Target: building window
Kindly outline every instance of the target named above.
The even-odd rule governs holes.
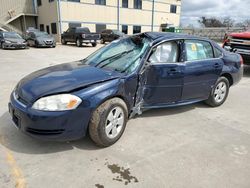
[[[122,25],[122,32],[126,34],[128,34],[128,26],[126,25]]]
[[[102,5],[106,5],[106,0],[95,0],[95,4]]]
[[[134,9],[142,9],[142,0],[134,0]]]
[[[68,0],[66,1],[75,2],[80,2],[80,0]]]
[[[45,31],[44,28],[44,24],[40,24],[40,31]]]
[[[49,3],[55,1],[53,0],[49,0]]]
[[[141,33],[141,26],[133,26],[133,34],[140,33]]]
[[[69,28],[72,28],[81,27],[81,23],[70,23],[68,24]]]
[[[170,13],[177,13],[177,6],[175,5],[171,5],[170,8]]]
[[[128,0],[122,0],[122,7],[124,8],[128,8]]]
[[[101,31],[106,29],[106,24],[96,24],[96,33],[100,33]]]
[[[50,33],[50,29],[48,24],[46,27],[46,30],[49,35]]]
[[[40,6],[42,5],[42,0],[37,0],[37,5]]]
[[[57,27],[56,23],[51,23],[51,33],[53,34],[57,34]]]

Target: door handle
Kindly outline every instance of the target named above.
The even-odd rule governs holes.
[[[215,69],[217,69],[221,67],[219,63],[215,63],[214,66]]]
[[[173,68],[172,68],[169,70],[168,69],[168,73],[171,74],[176,74],[181,72],[177,69]]]

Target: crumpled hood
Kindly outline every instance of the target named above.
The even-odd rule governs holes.
[[[12,38],[6,38],[4,39],[13,43],[23,43],[26,41],[24,39]]]
[[[21,98],[28,103],[32,103],[39,98],[49,95],[59,93],[67,93],[73,90],[91,85],[97,83],[114,79],[120,77],[121,75],[120,73],[103,69],[98,68],[84,64],[79,61],[75,62],[69,63],[53,66],[35,72],[23,78],[18,84],[16,88],[16,92],[19,96]]]
[[[229,36],[240,38],[245,38],[250,39],[250,33],[248,30],[248,32],[234,33],[229,34]]]

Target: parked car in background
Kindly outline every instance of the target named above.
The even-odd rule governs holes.
[[[125,34],[117,30],[106,29],[102,31],[101,32],[101,43],[104,44],[106,43],[104,42],[111,42],[115,40],[126,36]]]
[[[225,40],[223,45],[224,49],[225,49],[231,52],[235,52],[240,54],[243,58],[244,59],[244,63],[250,65],[250,31],[246,32],[236,33],[227,34],[225,37]]]
[[[26,34],[27,42],[29,46],[38,47],[54,47],[52,48],[56,47],[56,42],[53,36],[50,35],[46,32],[44,32],[36,30],[32,30],[30,31]]]
[[[0,45],[2,49],[23,49],[27,48],[27,43],[20,35],[15,32],[10,32],[0,31]]]
[[[10,96],[9,111],[16,126],[25,133],[34,137],[53,140],[68,140],[79,139],[88,133],[95,143],[104,147],[114,144],[124,132],[128,118],[140,113],[145,109],[179,106],[204,101],[210,106],[215,107],[222,105],[227,98],[231,86],[239,82],[243,73],[242,59],[239,54],[227,52],[216,43],[207,39],[172,33],[160,33],[148,32],[124,38],[102,48],[83,60],[54,66],[37,71],[25,77],[19,82]]]
[[[70,27],[72,28],[68,28],[68,30],[63,33],[61,37],[61,43],[64,45],[66,45],[68,42],[75,43],[77,47],[81,47],[83,43],[86,44],[91,44],[94,48],[97,44],[97,40],[101,39],[100,38],[100,34],[95,33],[91,33],[89,29],[90,28],[84,27]]]

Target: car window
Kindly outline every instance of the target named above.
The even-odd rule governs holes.
[[[86,33],[86,34],[90,33],[90,30],[87,28],[77,28],[76,31],[76,33]]]
[[[218,58],[222,56],[223,55],[222,51],[215,47],[214,48],[214,54],[215,58]]]
[[[168,42],[158,45],[157,47],[153,49],[153,53],[151,55],[149,59],[149,62],[154,63],[174,63],[178,61],[178,46],[177,42],[173,41],[169,42]]]
[[[69,28],[69,31],[67,32],[72,33],[75,31],[75,28]]]
[[[205,41],[185,40],[186,53],[187,57],[186,56],[187,61],[200,60],[214,58],[213,53],[213,49],[210,43]]]
[[[36,37],[34,33],[30,33],[30,37],[33,38],[35,38]]]

